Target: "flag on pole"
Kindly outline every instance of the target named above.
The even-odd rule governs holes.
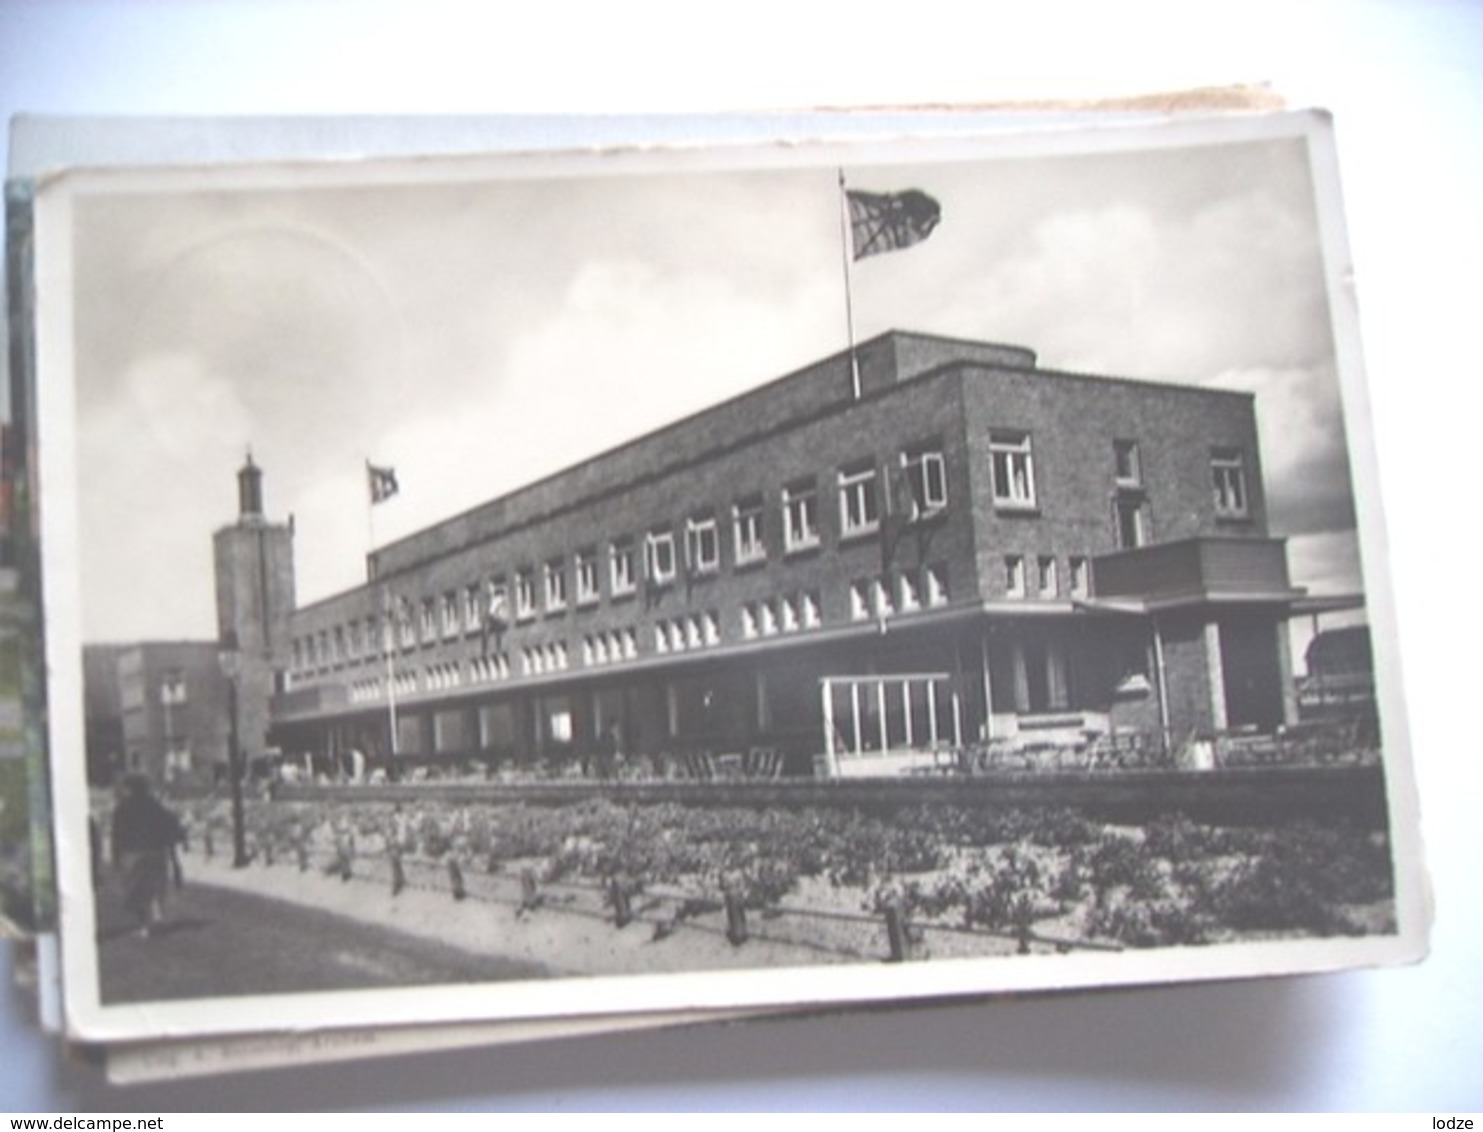
[[[399,490],[395,469],[391,467],[380,467],[367,463],[369,494],[371,504],[378,504],[398,494]]]
[[[846,189],[848,206],[854,260],[913,246],[929,237],[941,219],[941,206],[935,199],[920,190],[912,189],[886,194]]]

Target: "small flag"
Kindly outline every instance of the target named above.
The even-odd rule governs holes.
[[[372,504],[380,503],[398,494],[399,490],[395,469],[390,467],[379,467],[368,463],[367,468],[370,500]]]
[[[941,219],[941,207],[935,199],[920,190],[912,189],[890,194],[873,193],[850,189],[846,193],[849,209],[853,255],[855,260],[912,246],[926,239],[933,231]]]

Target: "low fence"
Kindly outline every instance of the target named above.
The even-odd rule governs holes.
[[[387,901],[413,890],[436,893],[454,903],[473,902],[510,910],[517,920],[543,916],[572,916],[605,923],[615,930],[648,930],[654,943],[688,932],[723,937],[736,949],[756,940],[784,944],[850,960],[904,961],[986,954],[1011,944],[1016,953],[1123,950],[1121,944],[1047,934],[1026,923],[1006,931],[913,920],[898,901],[888,901],[875,913],[824,909],[786,901],[763,904],[748,901],[740,892],[718,886],[711,890],[664,885],[636,886],[622,877],[599,883],[569,878],[549,879],[532,866],[488,872],[472,868],[470,862],[450,853],[439,861],[385,847],[364,853],[345,840],[328,851],[302,841],[288,846],[266,842],[253,846],[249,869],[291,869],[347,884],[380,889]],[[209,826],[201,839],[201,851],[209,861],[221,851]]]

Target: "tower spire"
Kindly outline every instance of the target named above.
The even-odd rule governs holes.
[[[246,454],[245,463],[238,473],[239,499],[239,518],[245,518],[261,519],[264,515],[261,470],[254,464],[250,447]]]

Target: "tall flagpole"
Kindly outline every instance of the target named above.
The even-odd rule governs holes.
[[[396,643],[390,589],[382,583],[381,589],[383,657],[384,655],[391,756],[395,760],[399,753],[398,721],[396,700],[394,658]],[[376,502],[375,492],[372,486],[374,475],[371,464],[367,459],[367,495],[368,541],[367,564],[369,573],[372,554],[375,549],[374,517]],[[379,578],[372,579],[379,582]]]
[[[838,180],[840,207],[842,266],[844,280],[845,302],[850,365],[852,398],[858,400],[861,396],[861,381],[858,358],[856,354],[852,298],[851,265],[851,231],[848,196],[844,174],[841,167],[838,171]]]

